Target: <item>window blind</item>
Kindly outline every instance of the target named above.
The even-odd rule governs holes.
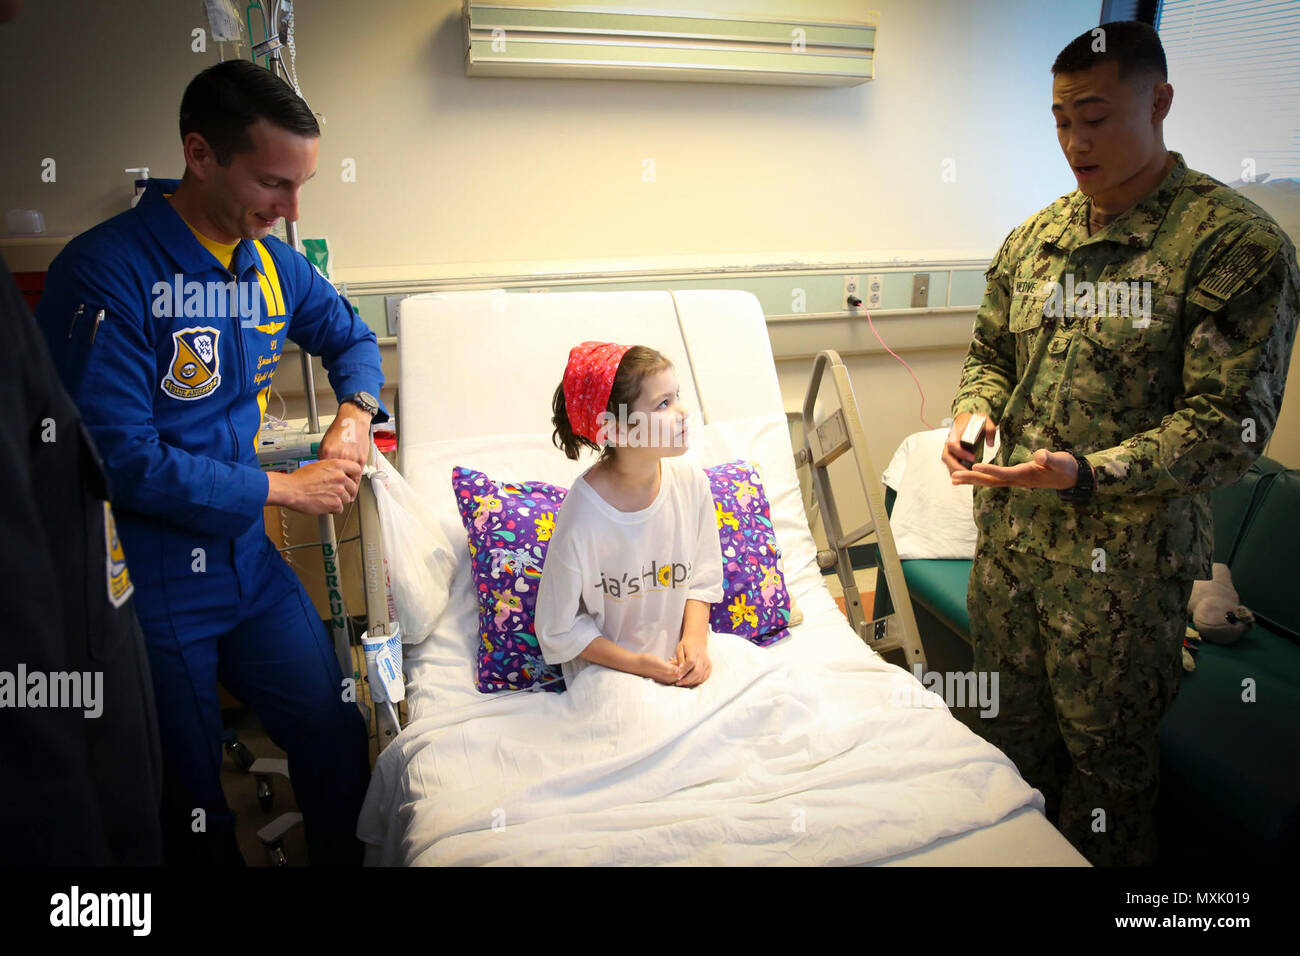
[[[1155,22],[1165,50],[1171,83],[1175,88],[1174,110],[1190,108],[1213,132],[1212,141],[1222,144],[1214,153],[1214,166],[1204,170],[1225,182],[1254,179],[1300,178],[1300,4],[1292,0],[1162,0]]]

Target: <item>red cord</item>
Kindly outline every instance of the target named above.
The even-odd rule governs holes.
[[[925,396],[919,382],[908,364],[887,345],[874,326],[869,311],[863,310],[873,333],[884,348],[907,369],[917,387],[921,397],[921,408],[919,417],[929,430],[935,428],[924,419],[924,413]]]

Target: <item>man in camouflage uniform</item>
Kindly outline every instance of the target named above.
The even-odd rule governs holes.
[[[1072,41],[1054,63],[1053,103],[1061,144],[1080,185],[1013,230],[993,260],[953,408],[955,419],[943,456],[955,483],[975,484],[974,511],[979,533],[968,598],[976,670],[999,672],[999,712],[975,728],[1014,760],[1028,781],[1045,794],[1049,819],[1094,864],[1148,865],[1157,859],[1153,812],[1158,783],[1158,725],[1180,686],[1182,641],[1192,580],[1210,578],[1213,545],[1209,491],[1237,482],[1268,442],[1279,412],[1300,309],[1300,276],[1294,244],[1262,209],[1165,149],[1161,126],[1173,99],[1159,38],[1145,23],[1109,23]],[[995,464],[978,464],[956,441],[972,413],[987,415],[986,444],[1002,429]]]

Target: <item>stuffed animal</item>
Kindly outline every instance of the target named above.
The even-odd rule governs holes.
[[[1212,567],[1212,581],[1194,581],[1189,606],[1189,612],[1194,627],[1202,638],[1215,644],[1228,645],[1235,643],[1250,627],[1254,620],[1254,614],[1240,602],[1232,583],[1230,570],[1225,564],[1215,563]]]

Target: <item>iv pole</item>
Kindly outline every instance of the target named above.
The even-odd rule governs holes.
[[[371,637],[392,637],[396,632],[396,625],[392,622],[380,543],[382,535],[374,492],[369,480],[363,477],[359,483],[357,496],[366,594],[367,633]],[[343,675],[350,675],[359,689],[362,675],[353,662],[339,566],[338,544],[333,516],[328,513],[318,517],[335,649]],[[270,72],[297,89],[284,64],[281,51],[287,45],[292,52],[292,4],[286,0],[275,0],[272,17],[276,32],[253,47],[253,57],[266,56]],[[381,705],[374,700],[375,682],[367,675],[378,746],[380,751],[400,733],[400,720],[392,702]],[[301,352],[302,374],[307,404],[309,435],[320,431],[311,355],[304,348]],[[296,222],[285,219],[288,243],[297,253],[302,251]],[[367,464],[376,467],[381,466],[374,453],[371,441]]]

